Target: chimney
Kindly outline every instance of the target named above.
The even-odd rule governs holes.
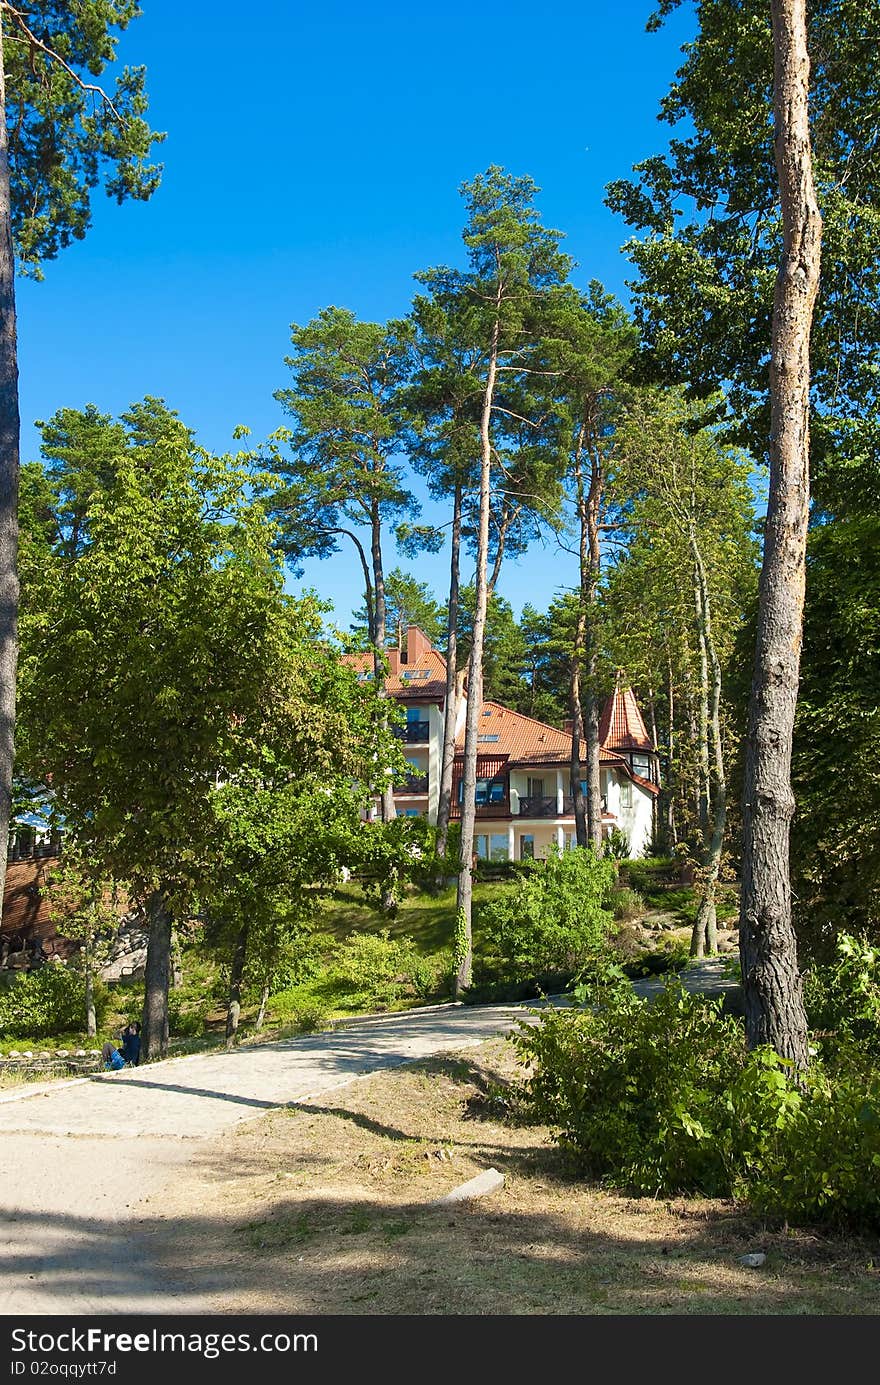
[[[563,733],[570,736],[573,731],[573,719],[569,718],[563,722]]]
[[[399,673],[401,658],[399,649],[393,647],[386,650],[386,654],[389,662],[389,675],[394,676]]]
[[[406,662],[415,666],[432,648],[431,643],[421,629],[415,625],[409,625],[407,629],[406,642]]]

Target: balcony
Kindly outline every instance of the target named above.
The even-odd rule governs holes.
[[[429,785],[428,774],[424,775],[408,775],[402,784],[396,785],[394,791],[396,795],[411,794],[427,795],[429,790],[428,785]]]
[[[557,795],[530,796],[526,797],[522,795],[519,799],[519,816],[531,818],[550,818],[558,816]]]
[[[393,731],[395,737],[409,743],[427,743],[429,739],[429,721],[419,721],[417,722],[409,722],[404,725],[394,726]]]

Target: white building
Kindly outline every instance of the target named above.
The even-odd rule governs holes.
[[[560,851],[576,845],[575,822],[570,787],[571,734],[491,702],[483,703],[478,749],[475,851],[481,859],[513,860],[546,856],[554,844]],[[405,708],[406,724],[400,730],[412,772],[406,783],[394,789],[398,814],[437,817],[446,685],[446,661],[417,626],[409,626],[404,647],[390,650],[386,693]],[[600,721],[600,766],[604,834],[616,826],[627,836],[630,856],[644,855],[652,838],[654,804],[659,791],[658,760],[633,693],[620,687],[620,682],[606,702]],[[462,697],[458,707],[452,817],[459,818],[467,698]],[[373,660],[368,655],[357,657],[367,677]],[[586,745],[581,743],[581,762],[586,762]]]

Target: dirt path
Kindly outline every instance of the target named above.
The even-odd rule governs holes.
[[[388,1018],[366,1019],[328,1033],[218,1053],[194,1055],[116,1074],[22,1088],[0,1095],[0,1153],[3,1175],[0,1197],[0,1313],[211,1312],[210,1285],[184,1287],[153,1268],[147,1231],[178,1179],[248,1121],[349,1084],[359,1077],[440,1053],[463,1050],[510,1031],[530,1005],[482,1007],[448,1006]],[[687,978],[692,990],[720,982],[721,972],[710,963]],[[658,983],[642,981],[635,988],[648,994]]]

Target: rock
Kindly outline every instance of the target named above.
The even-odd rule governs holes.
[[[745,1267],[754,1268],[760,1267],[765,1263],[766,1257],[766,1253],[750,1253],[739,1257],[739,1263]]]
[[[496,1169],[490,1168],[467,1182],[458,1186],[442,1197],[428,1205],[437,1207],[481,1197],[490,1193],[503,1186],[505,1177]]]

